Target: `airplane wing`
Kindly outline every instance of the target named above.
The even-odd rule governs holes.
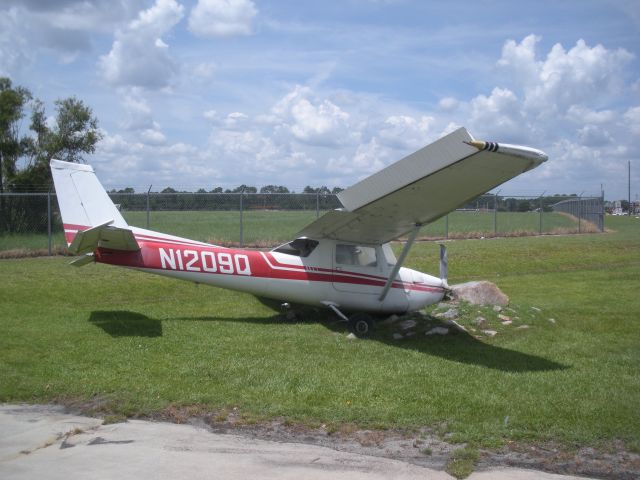
[[[526,147],[474,140],[465,128],[461,128],[361,181],[337,195],[345,209],[330,211],[300,231],[296,237],[325,238],[350,242],[376,244],[385,243],[406,234],[415,228],[432,222],[474,198],[518,175],[536,167],[548,159],[547,155],[538,150]]]

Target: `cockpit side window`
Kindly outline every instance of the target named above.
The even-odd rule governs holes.
[[[377,265],[376,249],[373,247],[354,245],[340,244],[336,244],[336,253],[335,260],[336,264],[346,265],[369,266],[373,267]]]
[[[317,246],[319,242],[315,240],[304,238],[298,238],[273,250],[275,252],[301,257],[308,257],[313,251]]]

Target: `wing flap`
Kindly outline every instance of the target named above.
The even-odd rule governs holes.
[[[477,152],[477,149],[466,143],[474,140],[464,127],[459,129],[392,164],[339,193],[338,198],[348,211],[353,211],[381,197],[388,195],[446,167],[454,162]]]

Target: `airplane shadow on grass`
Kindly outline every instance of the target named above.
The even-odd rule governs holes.
[[[370,338],[357,341],[373,341],[386,344],[395,348],[416,351],[429,356],[433,356],[460,363],[479,366],[512,373],[556,371],[570,368],[570,366],[555,362],[542,357],[509,349],[486,343],[467,333],[457,332],[444,336],[437,335],[428,337],[423,334],[406,339],[398,340],[393,339],[392,332],[387,329],[379,328]],[[266,317],[231,318],[213,316],[176,318],[173,320],[251,323],[264,325],[293,323],[280,314]],[[347,323],[332,318],[324,312],[316,311],[303,313],[304,323],[318,323],[337,333],[348,334]]]
[[[157,337],[162,336],[162,324],[160,320],[153,319],[137,312],[125,311],[92,311],[89,317],[89,322],[100,328],[105,332],[113,337],[131,337],[135,336],[142,337]]]
[[[369,339],[360,341],[373,341],[383,343],[396,348],[420,352],[428,356],[433,356],[460,363],[479,366],[512,373],[563,370],[570,367],[541,357],[485,343],[469,334],[461,332],[444,336],[432,336],[416,335],[408,339],[396,340],[392,337],[393,331],[380,327]],[[148,317],[140,313],[128,311],[95,311],[90,314],[89,321],[113,337],[162,337],[162,321]],[[238,318],[207,316],[201,317],[179,317],[171,320],[252,323],[265,325],[293,323],[280,314],[262,317],[244,317]],[[305,323],[318,323],[337,333],[347,333],[346,324],[333,318],[325,312],[311,310],[301,312]]]

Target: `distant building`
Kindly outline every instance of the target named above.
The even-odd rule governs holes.
[[[612,211],[612,215],[623,215],[624,213],[622,207],[622,202],[619,200],[617,200],[611,203],[613,203]]]

